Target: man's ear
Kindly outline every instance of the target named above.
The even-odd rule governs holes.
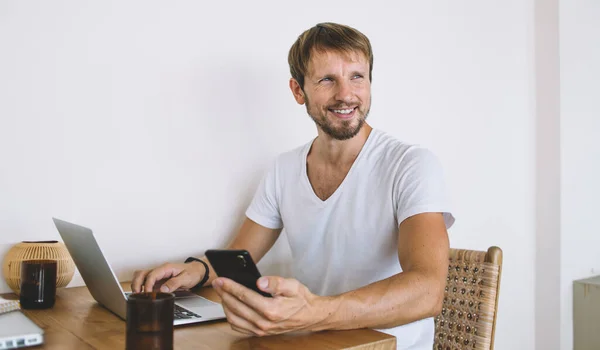
[[[301,86],[299,84],[294,78],[291,78],[289,84],[289,85],[294,97],[298,104],[303,105],[305,102],[305,98],[304,93]]]

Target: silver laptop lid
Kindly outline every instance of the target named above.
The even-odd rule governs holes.
[[[120,317],[126,319],[126,298],[119,282],[104,256],[95,238],[91,229],[64,221],[59,219],[53,218],[54,223],[62,238],[82,277],[88,289],[95,300]]]

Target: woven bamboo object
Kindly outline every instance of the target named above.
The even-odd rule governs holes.
[[[450,249],[450,260],[442,312],[435,319],[435,333],[434,350],[493,350],[493,345],[502,261],[502,250],[497,247],[489,247],[488,252],[456,249]]]
[[[3,274],[7,284],[16,294],[20,294],[21,262],[25,260],[57,260],[57,288],[66,287],[72,278],[75,270],[75,265],[66,247],[62,242],[54,241],[42,241],[30,242],[26,241],[17,244],[10,249],[5,256],[3,262]]]

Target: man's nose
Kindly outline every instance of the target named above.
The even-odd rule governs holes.
[[[350,102],[352,99],[353,93],[351,85],[349,82],[340,80],[337,85],[336,95],[335,96],[336,100],[344,102]]]

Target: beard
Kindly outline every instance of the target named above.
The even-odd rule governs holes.
[[[319,127],[328,135],[334,139],[342,141],[350,139],[357,135],[365,123],[369,113],[370,108],[363,114],[359,107],[355,111],[358,121],[355,126],[351,124],[355,122],[354,120],[341,120],[341,126],[336,126],[327,118],[327,114],[319,115],[318,111],[314,111],[317,113],[311,113],[311,106],[308,98],[305,94],[306,109],[308,114],[318,127]]]

